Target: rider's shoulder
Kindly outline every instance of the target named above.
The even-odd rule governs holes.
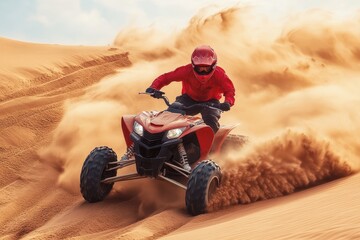
[[[181,72],[185,72],[192,71],[192,65],[190,64],[186,64],[188,65],[183,65],[176,68],[175,71]]]
[[[225,73],[225,71],[222,67],[218,66],[217,67],[216,65],[215,72],[224,73]]]
[[[220,66],[216,66],[214,73],[216,75],[221,76],[225,74],[225,70],[221,67]]]

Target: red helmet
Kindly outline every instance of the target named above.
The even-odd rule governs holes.
[[[215,52],[211,47],[206,45],[204,45],[196,47],[192,54],[191,59],[192,64],[195,76],[202,83],[204,83],[209,80],[212,76],[216,67],[217,61],[217,56]]]

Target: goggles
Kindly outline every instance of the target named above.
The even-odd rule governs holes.
[[[200,75],[206,75],[210,74],[213,70],[214,69],[214,65],[210,65],[212,66],[194,66],[194,71]]]

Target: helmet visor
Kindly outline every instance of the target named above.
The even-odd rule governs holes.
[[[194,68],[195,72],[199,74],[200,75],[206,75],[210,74],[213,70],[213,66],[194,66]]]

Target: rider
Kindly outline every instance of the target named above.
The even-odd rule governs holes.
[[[163,94],[158,90],[174,81],[182,81],[182,95],[176,97],[176,102],[180,103],[187,107],[199,103],[211,103],[219,108],[223,111],[228,111],[235,101],[235,89],[232,82],[221,67],[217,66],[217,56],[214,50],[210,46],[204,45],[196,47],[191,56],[191,64],[179,67],[173,71],[161,75],[154,80],[150,87],[146,89],[146,93],[151,93],[154,98],[160,98]],[[191,111],[186,111],[186,115],[196,115],[200,112],[205,123],[210,126],[215,133],[217,132],[220,126],[218,122],[220,118],[220,111],[215,108],[204,108],[200,110]],[[222,96],[223,94],[225,98],[223,103],[218,102]]]

